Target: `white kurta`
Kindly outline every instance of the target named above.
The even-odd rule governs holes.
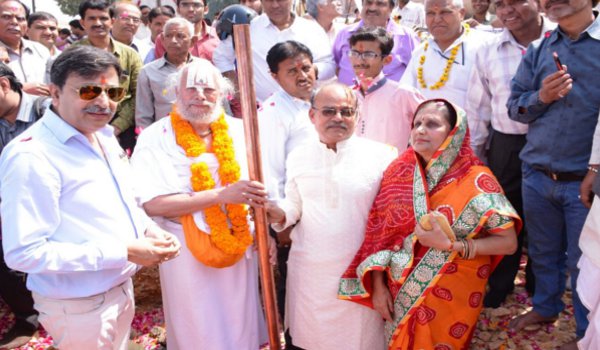
[[[295,345],[309,350],[330,349],[361,349],[370,350],[385,349],[385,343],[382,317],[373,309],[354,303],[337,299],[339,280],[363,241],[367,217],[373,201],[378,191],[384,170],[397,155],[396,148],[354,136],[349,139],[337,144],[337,152],[327,149],[324,144],[317,141],[295,148],[288,158],[287,167],[286,200],[281,204],[286,213],[287,225],[298,222],[291,233],[292,243],[288,264],[286,307],[286,325],[289,329]]]
[[[245,257],[231,267],[219,269],[205,266],[194,258],[185,245],[185,237],[181,225],[162,218],[154,218],[161,227],[176,235],[182,244],[180,256],[159,266],[169,350],[203,349],[218,350],[245,349],[254,350],[266,341],[266,330],[259,300],[257,260],[252,248],[248,250]],[[190,160],[176,143],[169,118],[163,118],[144,130],[139,137],[135,151],[131,160],[139,183],[137,191],[139,203],[143,204],[160,195],[192,192],[190,181]],[[243,178],[247,178],[243,129],[241,120],[227,118]],[[213,153],[206,153],[197,158],[207,163],[218,186],[218,163]],[[195,213],[194,218],[199,228],[206,231],[203,213]]]

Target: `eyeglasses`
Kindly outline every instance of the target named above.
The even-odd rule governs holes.
[[[355,50],[351,50],[349,51],[348,52],[348,57],[353,58],[357,58],[367,60],[371,60],[381,56],[381,55],[372,51],[368,51],[360,52]]]
[[[96,85],[84,85],[75,90],[79,93],[79,98],[85,101],[90,101],[100,96],[104,91],[112,102],[120,102],[125,97],[126,93],[125,89],[121,87],[104,87]]]
[[[178,5],[181,7],[186,8],[192,7],[196,9],[199,9],[204,7],[204,4],[200,2],[182,2]]]
[[[137,17],[129,16],[120,16],[119,19],[124,22],[131,22],[134,24],[139,24],[141,21],[141,19]]]
[[[342,117],[346,118],[350,118],[354,116],[356,112],[355,108],[349,107],[343,107],[338,109],[334,107],[324,107],[320,109],[315,107],[311,107],[314,109],[318,111],[325,117],[330,118],[334,117],[339,113]]]

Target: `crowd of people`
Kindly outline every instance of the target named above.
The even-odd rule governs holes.
[[[527,251],[526,286],[534,308],[512,318],[508,328],[517,333],[532,325],[553,322],[564,309],[563,294],[570,287],[576,331],[560,349],[600,349],[600,293],[595,285],[600,273],[600,176],[600,86],[592,76],[600,55],[600,23],[595,0],[428,0],[245,0],[217,11],[209,20],[209,1],[181,0],[153,8],[135,1],[82,0],[77,17],[64,29],[52,13],[33,12],[18,0],[0,0],[0,296],[15,315],[15,326],[0,339],[0,350],[24,346],[42,325],[59,349],[127,349],[135,305],[131,276],[143,266],[159,265],[168,349],[255,350],[267,343],[267,327],[260,297],[258,258],[254,243],[253,207],[265,209],[270,226],[269,257],[276,270],[277,316],[285,333],[285,349],[468,349],[482,308],[499,308],[513,290],[523,254]],[[232,26],[249,23],[253,73],[264,184],[249,178]]]

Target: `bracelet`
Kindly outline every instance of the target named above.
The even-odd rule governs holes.
[[[591,166],[592,165],[590,165],[586,168],[590,171],[597,174],[599,173],[599,168]]]
[[[471,260],[475,257],[475,250],[474,241],[471,239],[467,239],[466,241],[468,245],[468,254],[466,258],[466,259]]]
[[[459,255],[461,258],[465,258],[467,255],[467,245],[465,241],[466,240],[459,240],[458,242],[460,243],[462,248],[460,252],[459,250]]]

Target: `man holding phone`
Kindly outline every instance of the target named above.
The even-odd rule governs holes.
[[[533,260],[533,271],[536,277],[536,283],[532,310],[514,319],[509,326],[518,331],[531,324],[555,320],[565,305],[561,300],[565,287],[567,269],[571,277],[577,340],[583,336],[588,324],[586,308],[582,304],[576,289],[576,283],[579,272],[577,265],[581,252],[578,243],[583,224],[588,212],[589,199],[585,190],[580,196],[580,186],[590,183],[598,169],[598,164],[589,164],[594,130],[597,123],[600,104],[600,89],[594,73],[600,69],[600,19],[596,18],[592,10],[598,0],[571,0],[567,2],[541,0],[541,5],[549,19],[558,23],[558,28],[547,35],[543,40],[532,43],[524,56],[511,85],[511,95],[507,103],[510,119],[528,124],[527,141],[520,155],[523,162],[523,200],[529,238],[529,254]],[[576,340],[564,345],[561,349],[577,349]],[[560,57],[561,69],[556,66],[554,51]]]

